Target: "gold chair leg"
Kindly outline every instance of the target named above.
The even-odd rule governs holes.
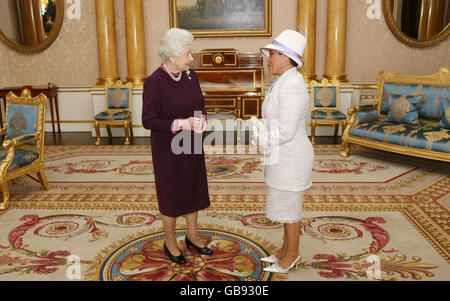
[[[343,137],[342,140],[342,145],[344,149],[340,154],[341,157],[343,157],[347,158],[349,154],[350,150],[350,144],[346,142],[348,141]]]
[[[130,129],[130,134],[133,139],[134,137],[133,130],[133,126],[131,122],[130,123],[129,127]]]
[[[10,195],[7,183],[8,182],[4,181],[0,183],[0,189],[3,197],[3,201],[0,204],[0,210],[5,210],[8,208],[9,204]]]
[[[111,125],[110,127],[110,125],[106,125],[107,130],[109,138],[112,139]]]
[[[44,168],[43,166],[38,172],[38,177],[40,182],[42,186],[45,190],[49,190],[50,188],[50,187],[47,181]]]
[[[100,145],[100,133],[99,124],[96,120],[94,123],[94,124],[96,132],[97,137],[96,144],[96,145]]]
[[[348,157],[350,150],[350,143],[347,142],[348,134],[346,131],[347,129],[347,121],[345,121],[342,125],[342,146],[344,150],[340,153],[340,156],[344,157]]]
[[[129,129],[128,122],[125,122],[124,124],[125,140],[125,145],[129,145]]]

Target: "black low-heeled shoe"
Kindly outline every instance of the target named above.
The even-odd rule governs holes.
[[[185,238],[185,242],[188,249],[190,249],[191,246],[195,248],[198,253],[202,255],[209,255],[213,254],[213,252],[210,248],[206,247],[199,247],[195,245],[189,240],[187,236]]]
[[[179,264],[186,264],[186,260],[184,256],[180,250],[180,255],[176,256],[172,255],[168,249],[165,242],[163,247],[166,254],[172,262]]]

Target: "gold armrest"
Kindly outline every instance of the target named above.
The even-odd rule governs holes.
[[[2,146],[7,152],[6,156],[0,163],[0,177],[5,175],[6,172],[14,158],[14,151],[16,146],[31,142],[32,141],[36,140],[40,137],[40,133],[36,133],[19,136],[13,139],[5,140],[2,145]],[[21,139],[25,139],[21,141],[20,142]],[[31,137],[28,139],[26,138]]]
[[[350,120],[351,118],[351,117],[359,111],[359,106],[350,106],[348,109],[348,113]]]
[[[358,105],[356,106],[350,106],[348,110],[349,120],[346,125],[345,129],[343,133],[343,136],[348,134],[349,129],[353,128],[355,126],[357,119],[357,114],[359,110],[359,106]]]
[[[20,136],[16,137],[13,139],[9,139],[4,141],[2,147],[6,150],[10,149],[9,148],[28,143],[35,140],[39,139],[41,133],[37,132],[32,134],[27,134]]]
[[[377,104],[364,104],[362,105],[360,104],[356,106],[357,112],[363,112],[377,110]]]
[[[368,105],[358,105],[349,107],[348,112],[349,117],[349,121],[347,123],[346,132],[348,135],[348,130],[356,126],[357,120],[358,120],[357,115],[358,112],[366,112],[373,111],[377,110],[377,106],[376,104],[370,105],[372,104]]]
[[[1,161],[0,162],[0,177],[3,177],[6,173],[6,172],[13,160],[14,156],[14,147],[9,147],[7,150],[6,157]]]
[[[359,112],[365,112],[370,111],[377,110],[377,106],[375,104],[373,105],[358,105],[349,107],[348,112],[348,113],[350,120],[352,119],[352,116]],[[350,122],[351,124],[351,120]]]

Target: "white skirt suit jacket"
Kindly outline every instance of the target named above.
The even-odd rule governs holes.
[[[294,67],[281,74],[270,89],[264,100],[262,108],[262,112],[264,127],[258,129],[258,142],[260,146],[264,151],[264,181],[268,186],[278,190],[298,192],[307,190],[312,184],[312,169],[314,158],[314,151],[306,131],[306,119],[310,110],[310,103],[307,92],[307,88],[302,75]]]

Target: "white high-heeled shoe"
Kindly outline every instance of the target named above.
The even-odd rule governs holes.
[[[260,260],[263,262],[271,263],[275,263],[279,262],[279,258],[274,254],[275,255],[270,255],[269,257],[261,258]]]
[[[290,269],[294,266],[296,266],[296,269],[298,269],[298,264],[302,261],[298,262],[297,261],[303,257],[300,255],[299,255],[288,268],[284,269],[277,263],[263,269],[263,270],[267,272],[278,273],[288,273]]]

